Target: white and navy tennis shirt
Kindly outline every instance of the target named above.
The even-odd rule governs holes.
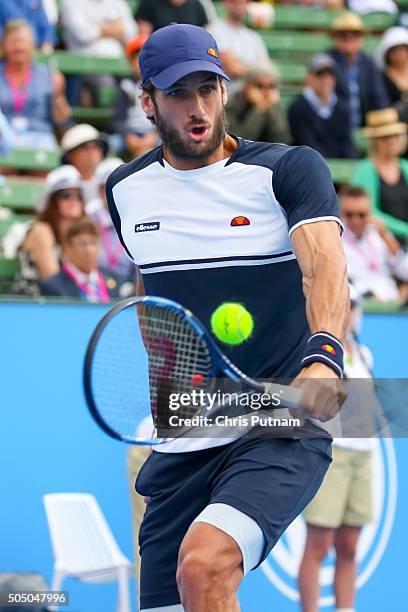
[[[139,268],[143,278],[146,294],[169,298],[187,307],[210,329],[210,317],[215,308],[225,301],[241,302],[254,316],[254,330],[250,339],[238,346],[222,345],[222,349],[240,369],[252,377],[294,377],[300,371],[300,364],[310,332],[307,324],[301,274],[290,240],[291,233],[302,224],[325,220],[334,220],[341,224],[337,199],[327,165],[321,155],[310,148],[253,142],[239,138],[237,150],[231,157],[201,168],[185,171],[175,169],[164,160],[161,146],[116,170],[107,181],[107,195],[111,215],[120,239],[127,253]]]

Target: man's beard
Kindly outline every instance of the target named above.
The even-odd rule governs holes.
[[[205,161],[215,152],[222,142],[225,136],[227,126],[224,108],[218,116],[213,124],[212,135],[205,147],[199,148],[202,143],[186,142],[181,139],[178,131],[168,126],[161,116],[156,105],[155,112],[155,125],[164,146],[175,158],[187,160]],[[197,124],[201,122],[197,121]]]

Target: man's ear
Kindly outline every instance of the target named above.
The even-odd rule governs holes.
[[[220,84],[222,93],[222,98],[223,106],[225,106],[228,100],[228,93],[226,85],[224,80],[222,79]]]
[[[142,109],[146,115],[149,120],[154,119],[154,104],[152,99],[149,93],[148,93],[144,91],[141,93],[140,100]]]

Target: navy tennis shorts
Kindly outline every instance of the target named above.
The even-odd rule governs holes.
[[[180,603],[176,580],[176,573],[179,547],[190,525],[208,504],[221,503],[230,505],[254,519],[262,530],[266,543],[261,562],[265,559],[284,531],[315,495],[320,486],[331,459],[331,438],[322,437],[297,439],[241,438],[227,445],[186,453],[172,453],[152,452],[140,471],[136,483],[137,493],[150,497],[140,531],[139,540],[142,560],[140,601],[141,609],[172,605]]]

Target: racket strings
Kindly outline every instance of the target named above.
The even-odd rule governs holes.
[[[208,389],[211,384],[212,361],[207,345],[188,321],[175,312],[155,306],[144,306],[142,311],[139,315],[139,322],[148,355],[150,391],[153,415],[157,416],[158,409],[163,408],[167,411],[170,395],[179,395],[191,392],[198,380],[200,389]],[[177,411],[179,416],[190,416],[198,412],[201,407],[194,405],[180,405]]]

